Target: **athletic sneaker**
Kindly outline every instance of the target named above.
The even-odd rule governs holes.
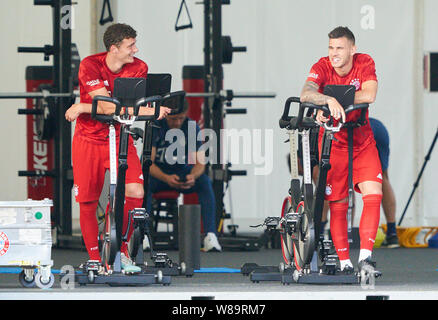
[[[390,235],[386,235],[385,239],[382,243],[381,247],[390,248],[398,248],[400,247],[398,239],[397,234],[394,234]]]
[[[358,266],[359,271],[360,273],[363,269],[366,272],[373,270],[375,277],[378,277],[382,275],[381,272],[375,269],[376,267],[376,262],[372,261],[371,258],[371,257],[366,258],[366,259],[359,261]]]
[[[121,269],[128,273],[137,273],[141,272],[141,268],[135,265],[134,263],[128,256],[123,253],[121,253]]]
[[[353,267],[349,265],[346,265],[343,270],[341,270],[340,269],[339,274],[346,275],[351,275],[355,273],[353,272],[355,272]]]
[[[204,239],[204,242],[203,251],[206,252],[212,251],[221,252],[222,250],[221,246],[218,241],[217,237],[213,232],[209,232]]]
[[[96,272],[98,275],[102,275],[106,272],[105,271],[104,267],[99,260],[88,260],[87,262],[80,264],[78,268],[83,272],[86,273],[91,270]]]

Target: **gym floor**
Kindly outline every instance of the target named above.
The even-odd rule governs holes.
[[[46,300],[79,299],[83,300],[106,299],[189,300],[195,297],[211,297],[217,300],[297,300],[303,299],[322,300],[362,300],[372,297],[384,297],[391,300],[438,300],[438,250],[431,248],[407,248],[389,249],[379,248],[374,250],[374,257],[377,262],[377,269],[383,273],[382,277],[377,279],[374,288],[364,288],[360,284],[348,285],[322,285],[296,284],[284,285],[279,281],[265,281],[255,284],[247,277],[238,272],[244,263],[256,263],[262,266],[278,266],[282,260],[280,249],[263,249],[251,252],[233,251],[201,253],[201,268],[223,268],[227,273],[195,273],[192,277],[172,276],[170,286],[150,285],[138,287],[112,287],[105,285],[94,285],[80,286],[76,284],[73,290],[62,289],[59,275],[55,272],[65,265],[77,266],[88,259],[85,251],[53,248],[52,253],[54,263],[55,283],[51,289],[27,289],[20,286],[17,274],[0,274],[0,300],[13,300],[17,299]],[[177,251],[166,251],[174,263],[179,259]],[[352,262],[357,261],[358,249],[351,249]]]

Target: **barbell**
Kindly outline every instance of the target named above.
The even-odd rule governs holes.
[[[35,115],[35,126],[38,139],[43,140],[50,140],[55,135],[56,120],[54,114],[60,98],[71,98],[71,105],[78,96],[79,98],[79,92],[75,91],[66,93],[61,93],[51,92],[52,88],[49,84],[44,84],[39,86],[39,91],[31,92],[8,92],[0,93],[0,99],[37,99],[33,109],[18,109],[18,114],[23,115]],[[222,90],[218,93],[210,92],[186,93],[186,97],[191,98],[218,98],[229,103],[235,98],[275,98],[276,94],[272,92],[235,92],[232,90]],[[240,111],[235,113],[245,113]],[[234,112],[226,112],[230,114]]]
[[[230,101],[235,98],[275,98],[277,93],[271,92],[235,92],[232,90],[221,90],[218,94],[213,92],[197,92],[199,93],[190,92],[186,93],[186,97],[205,97],[203,98],[213,97],[217,96],[222,98],[226,101]],[[75,92],[69,93],[54,93],[46,91],[26,92],[10,92],[0,93],[0,99],[43,99],[51,97],[52,98],[74,98],[79,97],[79,93]]]

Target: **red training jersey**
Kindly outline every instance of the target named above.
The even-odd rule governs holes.
[[[311,81],[319,85],[319,92],[322,93],[326,85],[354,85],[356,88],[356,92],[360,91],[363,83],[370,80],[377,80],[374,60],[367,54],[356,53],[353,57],[353,64],[352,68],[348,74],[342,77],[338,75],[332,66],[328,57],[323,57],[316,63],[312,67],[306,81]],[[354,135],[353,144],[355,149],[360,149],[370,143],[373,139],[373,134],[368,119],[368,110],[366,116],[367,124],[357,129],[354,129]],[[342,128],[341,131],[335,134],[336,140],[333,140],[333,147],[343,149],[348,148],[348,136],[346,128]],[[356,121],[360,116],[362,110],[356,110],[347,115],[346,121]],[[320,138],[322,137],[324,130],[320,130]],[[338,121],[334,121],[335,126]]]
[[[104,52],[89,56],[83,59],[80,64],[78,76],[80,91],[80,103],[92,103],[92,98],[88,93],[104,87],[106,88],[110,96],[112,96],[114,85],[114,79],[121,77],[140,77],[147,78],[148,67],[146,63],[139,59],[134,57],[134,62],[125,64],[119,73],[113,73],[108,67],[106,63],[107,52]],[[94,142],[104,142],[108,140],[108,125],[104,123],[95,120],[91,118],[91,114],[82,114],[76,119],[75,133],[85,138]],[[119,124],[116,131],[118,134]]]

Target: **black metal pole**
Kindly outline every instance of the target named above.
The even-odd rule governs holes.
[[[72,236],[72,205],[71,192],[73,184],[72,178],[71,159],[71,125],[65,118],[64,114],[71,104],[71,98],[60,98],[59,102],[59,106],[56,110],[56,139],[54,156],[55,169],[54,204],[55,220],[58,227],[58,235],[63,236]],[[69,24],[62,23],[66,19],[65,15],[72,14],[71,9],[71,0],[55,0],[53,3],[53,36],[54,58],[54,88],[56,93],[67,93],[72,91],[71,70],[71,19]],[[74,18],[70,16],[69,19]]]
[[[212,49],[210,43],[211,36],[210,27],[212,20],[212,15],[211,2],[212,1],[208,0],[204,2],[204,91],[206,94],[210,94],[212,89],[212,85],[211,78],[213,72],[211,68],[212,60],[211,53]],[[204,116],[204,128],[211,128],[210,115],[210,111],[211,107],[210,102],[213,96],[209,96],[204,98],[203,118]]]
[[[210,93],[214,93],[213,96],[205,99],[204,110],[204,127],[213,129],[217,137],[216,160],[211,166],[211,174],[213,181],[213,189],[216,201],[216,223],[218,224],[222,216],[224,208],[223,200],[224,184],[224,173],[222,163],[221,137],[220,132],[222,128],[223,110],[223,101],[219,94],[223,88],[222,53],[222,38],[221,19],[222,0],[206,0],[204,3],[204,53],[205,79],[204,91]]]

